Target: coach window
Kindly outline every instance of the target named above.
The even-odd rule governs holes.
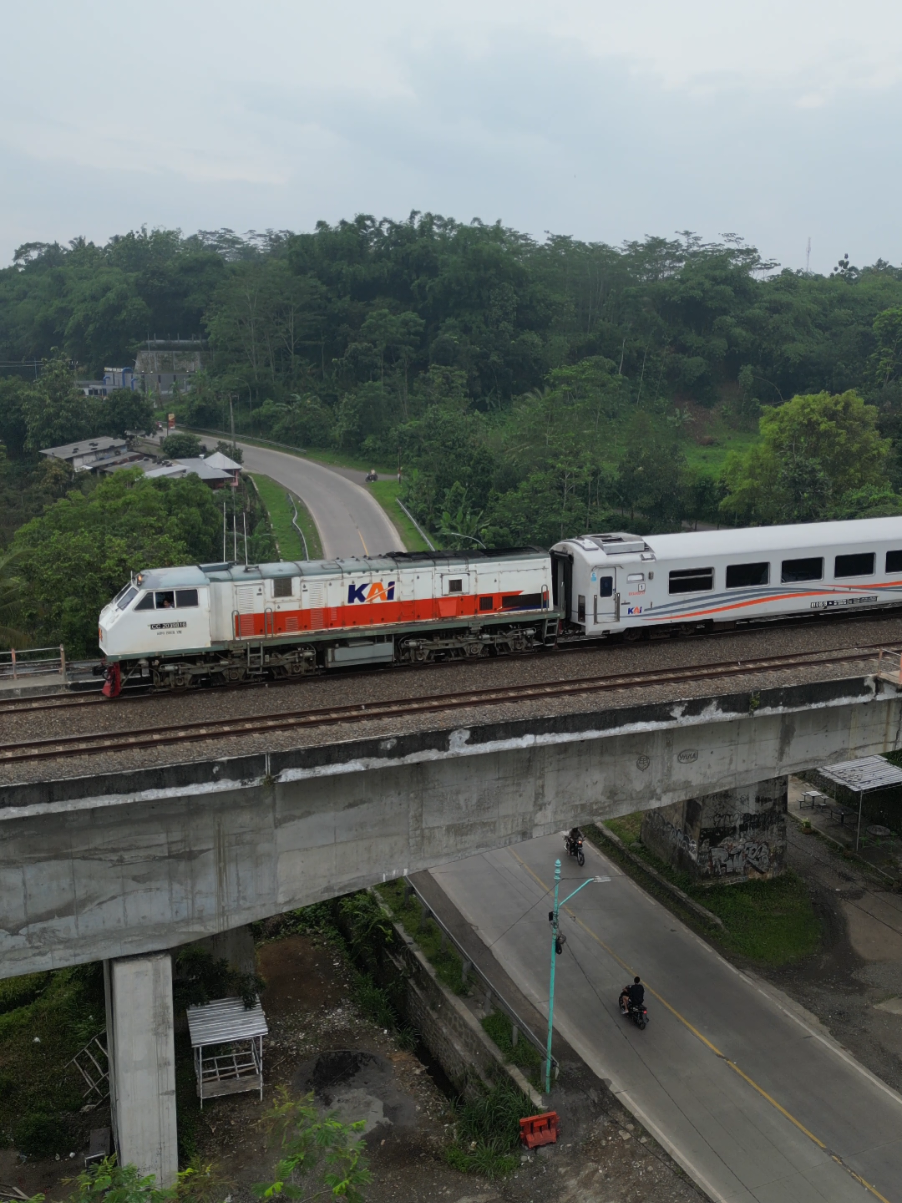
[[[456,579],[450,579],[448,582],[448,593],[461,593],[463,585],[462,579],[458,578]]]
[[[272,596],[275,598],[291,597],[293,592],[291,577],[278,577],[273,579],[272,584]]]
[[[671,571],[669,575],[669,594],[679,594],[706,591],[711,591],[714,586],[714,569],[710,568],[697,568]]]
[[[769,570],[770,566],[768,562],[727,565],[726,574],[726,585],[727,589],[749,587],[769,584]]]
[[[902,573],[902,550],[894,550],[886,552],[885,567],[886,574],[898,574]]]
[[[154,596],[152,592],[148,592],[140,599],[134,608],[135,611],[144,610],[150,610],[154,608]]]
[[[810,557],[783,561],[781,568],[781,582],[789,583],[823,579],[823,557]]]
[[[577,606],[577,621],[581,623],[585,623],[586,617],[586,610],[585,595],[578,595]]]
[[[875,570],[875,553],[856,553],[836,556],[834,574],[837,578],[873,575]]]
[[[602,598],[612,597],[613,591],[613,577],[609,575],[600,576],[598,583],[598,596]]]
[[[176,590],[176,603],[178,608],[189,608],[198,606],[198,593],[197,589]]]
[[[155,601],[156,609],[166,609],[173,608],[175,603],[175,596],[173,591],[158,591],[155,595]]]

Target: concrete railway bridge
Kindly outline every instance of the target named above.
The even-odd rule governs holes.
[[[328,742],[319,746],[0,787],[0,977],[97,960],[105,961],[113,1121],[120,1157],[168,1184],[176,1172],[176,1140],[171,948],[371,884],[593,820],[672,805],[672,815],[723,808],[768,815],[785,807],[785,776],[834,761],[894,750],[902,744],[902,695],[890,682],[860,673],[843,679],[503,722],[447,723],[439,729]],[[760,839],[749,854],[766,868],[769,847]],[[690,839],[677,820],[669,824],[674,840]]]

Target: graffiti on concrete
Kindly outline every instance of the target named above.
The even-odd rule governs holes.
[[[688,855],[692,861],[697,861],[698,850],[697,841],[681,828],[665,819],[659,811],[651,811],[646,815],[646,820],[655,838]]]
[[[717,815],[718,828],[702,828],[697,839],[683,828],[667,819],[661,811],[651,811],[646,814],[643,826],[643,841],[675,863],[688,858],[693,864],[693,870],[700,876],[722,876],[767,874],[773,871],[780,858],[780,840],[775,837],[771,844],[761,837],[760,828],[772,828],[766,833],[773,837],[780,835],[771,815],[734,814],[732,824],[721,823],[725,815]]]
[[[741,838],[737,840],[728,840],[707,849],[707,863],[700,859],[699,870],[702,875],[724,876],[731,874],[746,874],[749,869],[759,873],[767,873],[771,867],[771,847],[765,843]]]

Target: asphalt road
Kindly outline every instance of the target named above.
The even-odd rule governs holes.
[[[253,472],[267,475],[295,493],[304,501],[320,533],[325,557],[329,559],[381,554],[405,549],[400,535],[382,508],[367,491],[363,484],[363,473],[358,473],[360,484],[349,478],[349,474],[332,470],[309,460],[287,453],[240,443],[244,467]]]
[[[712,1199],[738,1203],[844,1203],[862,1197],[902,1203],[902,1098],[857,1063],[781,993],[740,973],[591,847],[584,870],[564,857],[561,899],[587,877],[609,874],[611,882],[587,885],[567,907],[562,924],[568,942],[558,960],[554,1026]],[[549,919],[555,858],[563,853],[563,840],[556,835],[450,864],[431,871],[436,881],[530,1000],[547,1017],[550,941]],[[617,1001],[620,989],[637,972],[644,978],[650,1026],[643,1032],[620,1016]]]

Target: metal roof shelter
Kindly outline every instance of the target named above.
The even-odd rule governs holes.
[[[856,839],[856,851],[860,844],[862,807],[864,794],[902,785],[902,769],[893,765],[881,756],[872,756],[825,766],[819,769],[820,774],[835,783],[859,794],[859,804],[858,825]]]
[[[241,998],[229,997],[186,1009],[190,1036],[194,1057],[198,1096],[202,1111],[204,1099],[257,1090],[262,1101],[263,1089],[263,1037],[268,1034],[268,1027],[259,999],[252,1008],[246,1009]]]
[[[893,765],[881,756],[872,756],[822,767],[819,771],[825,777],[857,793],[864,792],[902,785],[902,769]]]

